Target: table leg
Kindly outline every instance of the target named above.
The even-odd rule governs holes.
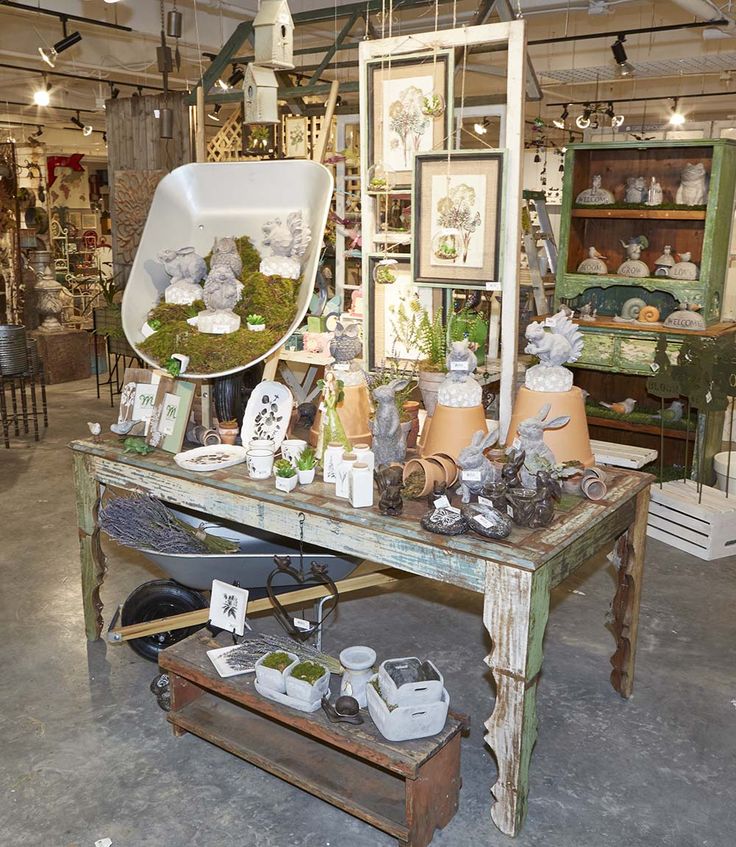
[[[632,695],[638,627],[640,602],[646,545],[646,535],[649,501],[649,487],[637,494],[634,518],[628,530],[617,541],[611,559],[618,570],[617,586],[611,609],[613,631],[618,645],[610,661],[613,667],[610,678],[612,686],[624,699]]]
[[[536,690],[543,659],[542,643],[548,615],[550,594],[549,579],[546,569],[533,573],[498,564],[489,564],[486,573],[484,623],[492,639],[492,652],[486,659],[496,682],[496,699],[493,713],[485,725],[487,732],[485,739],[495,754],[498,768],[498,779],[491,791],[496,801],[491,810],[491,818],[503,833],[513,836],[519,832],[526,814],[530,757],[537,737]]]
[[[74,468],[78,525],[80,549],[82,596],[86,634],[89,641],[99,639],[102,629],[102,604],[99,594],[106,570],[106,560],[100,544],[99,535],[98,513],[101,487],[89,469],[87,457],[75,453],[74,458]]]

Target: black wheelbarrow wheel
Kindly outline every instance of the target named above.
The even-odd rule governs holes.
[[[146,622],[173,615],[202,609],[208,606],[207,600],[198,592],[188,588],[172,580],[154,580],[142,584],[131,593],[125,601],[121,615],[121,624],[125,626]],[[164,632],[131,640],[127,642],[136,653],[149,661],[158,662],[159,651],[187,637],[202,627],[194,626]]]

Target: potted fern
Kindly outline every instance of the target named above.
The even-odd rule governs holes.
[[[274,463],[275,484],[277,489],[289,493],[296,487],[297,481],[297,471],[294,469],[289,461],[285,459],[281,459]]]
[[[296,459],[296,465],[298,481],[300,485],[311,484],[314,480],[317,462],[314,448],[307,445]]]
[[[445,326],[439,311],[435,314],[434,319],[430,320],[428,313],[424,309],[419,325],[419,332],[418,345],[423,358],[419,363],[418,382],[424,405],[428,416],[432,416],[436,406],[439,387],[444,379],[446,371],[447,338]]]

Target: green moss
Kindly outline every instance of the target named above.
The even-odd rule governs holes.
[[[322,666],[310,661],[305,661],[296,665],[291,672],[292,678],[302,680],[312,685],[324,676],[325,670]]]
[[[291,664],[292,660],[287,653],[280,651],[276,651],[267,655],[263,660],[262,665],[269,668],[282,672]]]

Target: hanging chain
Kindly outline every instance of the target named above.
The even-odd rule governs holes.
[[[304,560],[304,525],[306,520],[306,516],[303,512],[299,512],[298,516],[299,524],[299,570],[302,575],[304,574],[304,568],[303,564]]]

